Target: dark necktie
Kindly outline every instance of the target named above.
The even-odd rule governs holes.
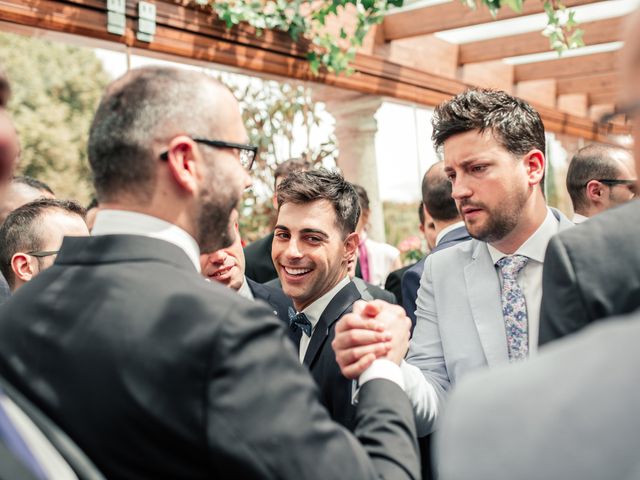
[[[289,307],[288,312],[289,320],[289,324],[290,328],[294,331],[299,328],[307,337],[311,337],[312,331],[312,325],[310,321],[304,313],[296,313],[293,308]]]

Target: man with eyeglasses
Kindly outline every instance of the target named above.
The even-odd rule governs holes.
[[[0,228],[0,269],[7,280],[12,293],[46,269],[52,266],[59,248],[65,236],[88,236],[89,232],[84,219],[84,209],[75,202],[46,198],[42,198],[19,207],[10,213]]]
[[[23,288],[0,309],[0,373],[62,426],[107,478],[252,479],[415,479],[419,477],[415,423],[397,366],[381,360],[361,379],[355,434],[332,422],[307,371],[301,366],[283,325],[268,306],[250,301],[218,283],[202,281],[199,252],[211,252],[231,245],[236,237],[234,221],[244,189],[252,183],[248,170],[257,150],[248,143],[239,105],[227,87],[201,72],[162,67],[135,68],[109,85],[97,110],[89,134],[89,161],[99,206],[91,238],[65,238],[54,265]],[[373,335],[383,341],[408,333],[408,326],[395,310],[378,304],[379,314],[352,313],[349,318],[377,328]],[[391,347],[383,343],[380,354]]]
[[[578,224],[599,213],[632,200],[636,194],[636,176],[633,159],[629,151],[616,146],[600,144],[591,144],[580,149],[574,156],[571,161],[567,172],[566,185],[573,204],[574,212],[573,222]]]
[[[591,145],[580,150],[572,160],[567,175],[567,185],[577,216],[577,223],[581,223],[583,216],[590,219],[577,227],[561,233],[552,239],[546,252],[540,324],[539,343],[543,345],[580,330],[592,323],[616,315],[630,313],[640,306],[640,250],[637,239],[640,235],[640,202],[633,199],[637,191],[636,169],[631,156],[625,149],[613,146]]]

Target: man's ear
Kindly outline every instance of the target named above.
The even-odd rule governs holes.
[[[11,267],[13,271],[15,276],[19,279],[24,282],[28,282],[34,277],[36,273],[30,260],[30,256],[24,253],[18,252],[12,256],[11,263]]]
[[[203,160],[195,143],[189,136],[181,135],[171,139],[167,153],[167,163],[172,177],[180,188],[194,193],[197,189],[198,181],[198,168],[201,168],[201,163]]]
[[[530,185],[534,186],[540,184],[544,176],[545,170],[546,160],[543,152],[537,149],[533,149],[525,155],[523,159]]]
[[[347,261],[352,258],[355,258],[360,239],[358,234],[355,232],[353,232],[348,235],[344,241],[345,249],[345,255],[344,257]]]
[[[596,180],[592,180],[587,183],[585,189],[587,198],[592,202],[597,203],[601,202],[603,194],[603,185]]]

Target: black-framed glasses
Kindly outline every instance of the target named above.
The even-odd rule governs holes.
[[[60,252],[58,251],[31,251],[26,253],[28,255],[39,258],[55,255],[56,255]]]
[[[217,140],[213,140],[200,137],[190,137],[193,141],[217,148],[222,148],[237,149],[239,152],[239,157],[241,165],[248,171],[250,171],[257,155],[258,147],[253,145],[235,143]],[[168,160],[168,150],[159,155],[162,160]]]
[[[610,186],[621,185],[635,185],[637,181],[638,180],[630,179],[593,179],[588,181],[584,186],[588,185],[589,182],[594,180],[599,182]]]

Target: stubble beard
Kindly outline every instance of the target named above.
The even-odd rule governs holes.
[[[484,206],[482,207],[487,215],[487,219],[483,224],[474,226],[465,221],[465,224],[469,233],[473,238],[489,243],[493,243],[502,240],[516,228],[520,220],[525,205],[527,200],[527,192],[523,190],[521,191],[516,191],[501,203],[501,207],[494,209],[490,209]]]

